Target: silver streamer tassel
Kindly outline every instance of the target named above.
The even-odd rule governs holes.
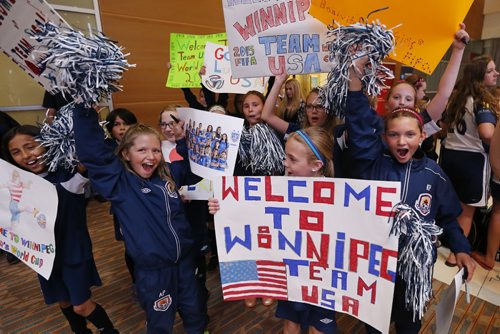
[[[120,47],[100,33],[88,36],[69,28],[59,27],[47,22],[31,37],[48,46],[46,51],[36,51],[44,54],[39,66],[44,69],[43,75],[51,81],[52,87],[64,94],[70,94],[75,101],[81,101],[88,107],[98,102],[101,98],[106,97],[111,93],[122,90],[122,86],[117,83],[122,76],[124,71],[136,65],[129,65],[125,58],[128,54],[123,53]]]
[[[66,169],[73,170],[78,165],[78,160],[76,156],[76,152],[73,128],[73,121],[72,117],[75,101],[59,109],[57,116],[51,124],[47,123],[44,123],[41,129],[39,137],[36,139],[46,148],[46,152],[42,157],[47,165],[50,172],[53,172],[60,166]]]
[[[53,89],[59,91],[64,95],[69,94],[76,101],[65,106],[59,110],[55,119],[51,124],[44,123],[38,140],[47,150],[43,158],[49,167],[49,171],[54,171],[59,167],[73,170],[78,164],[76,153],[73,129],[72,111],[76,103],[82,103],[88,108],[92,107],[104,97],[108,97],[111,93],[122,90],[118,82],[121,78],[124,71],[136,65],[129,65],[125,57],[129,54],[124,54],[121,48],[100,33],[87,36],[70,28],[56,26],[50,22],[40,26],[32,35],[34,39],[46,46],[46,50],[37,50],[44,55],[39,62],[39,67],[43,69],[43,75],[51,81]]]
[[[54,172],[59,167],[73,171],[77,166],[79,162],[76,152],[73,128],[73,121],[72,117],[76,102],[72,102],[60,109],[57,114],[54,120],[50,123],[44,122],[41,128],[40,134],[37,140],[40,144],[46,148],[46,153],[41,157],[47,165],[50,172]],[[105,128],[106,121],[99,122],[101,127]]]
[[[348,26],[342,26],[338,25],[337,28],[333,28],[328,32],[330,53],[330,61],[334,65],[328,76],[327,84],[320,89],[320,96],[324,102],[326,109],[343,119],[345,109],[349,80],[349,69],[355,60],[362,57],[367,56],[368,60],[364,73],[359,73],[363,85],[368,95],[379,95],[382,89],[388,87],[384,84],[384,80],[393,78],[393,74],[391,70],[381,64],[382,60],[393,50],[395,43],[395,39],[392,29],[387,29],[377,21],[371,24],[364,24],[358,23]]]
[[[283,161],[285,157],[283,146],[275,133],[267,124],[260,123],[248,128],[244,128],[241,134],[239,149],[239,153],[242,164],[246,167],[250,167],[253,173],[257,175],[281,175],[284,171]]]
[[[399,203],[394,207],[395,213],[390,234],[399,236],[398,276],[399,274],[406,283],[405,302],[407,309],[413,311],[413,318],[422,319],[425,311],[427,302],[432,298],[432,281],[435,250],[435,243],[439,235],[442,234],[442,228],[436,225],[435,221],[427,222],[421,219],[417,212],[411,207],[404,203]]]

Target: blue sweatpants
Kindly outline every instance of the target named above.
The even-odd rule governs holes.
[[[204,332],[208,319],[206,308],[201,292],[200,287],[195,275],[195,268],[192,256],[188,256],[179,260],[177,264],[173,264],[159,269],[150,269],[138,268],[136,263],[135,273],[137,293],[139,301],[147,316],[147,330],[148,334],[166,334],[173,333],[173,327],[176,313],[178,310],[183,322],[183,326],[186,333],[191,334],[201,334]]]

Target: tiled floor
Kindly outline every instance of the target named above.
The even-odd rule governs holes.
[[[500,262],[496,262],[495,268],[491,271],[487,271],[477,264],[473,279],[469,284],[469,290],[471,294],[491,303],[498,306],[500,305]],[[438,259],[434,268],[434,278],[447,284],[450,284],[454,276],[458,272],[458,267],[447,267],[444,263],[449,253],[448,249],[441,246],[438,250]],[[461,290],[464,290],[463,285]]]

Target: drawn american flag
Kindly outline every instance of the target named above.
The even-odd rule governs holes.
[[[286,268],[283,262],[259,260],[243,260],[245,261],[224,262],[220,263],[221,281],[224,300],[238,300],[250,297],[271,297],[275,299],[287,300],[287,281]]]

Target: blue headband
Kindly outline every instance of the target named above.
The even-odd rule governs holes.
[[[301,136],[314,154],[317,158],[318,159],[322,161],[325,166],[326,164],[326,159],[320,152],[316,146],[312,141],[310,137],[302,130],[297,130],[296,133]]]

